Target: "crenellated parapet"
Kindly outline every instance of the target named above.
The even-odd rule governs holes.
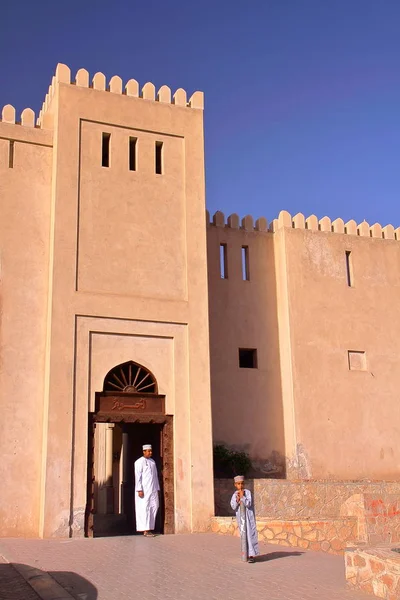
[[[60,83],[74,85],[78,87],[94,89],[94,90],[123,95],[134,98],[139,98],[156,102],[191,108],[200,109],[204,109],[204,96],[203,92],[199,91],[194,92],[188,101],[186,91],[180,88],[173,93],[169,87],[163,84],[157,91],[153,83],[147,82],[141,87],[137,80],[131,79],[124,84],[120,76],[115,75],[111,77],[108,83],[104,74],[100,72],[95,73],[90,82],[90,75],[87,70],[82,68],[78,70],[74,79],[71,75],[71,71],[69,67],[60,63],[57,66],[55,75],[53,77],[38,117],[38,125],[41,125],[43,117],[47,111],[54,95],[56,84]]]
[[[213,216],[212,221],[207,210],[206,213],[206,222],[208,226],[225,227],[233,229],[240,229],[248,231],[269,232],[273,233],[282,228],[299,229],[304,229],[315,231],[353,235],[364,237],[398,240],[400,241],[400,227],[395,228],[390,224],[383,227],[377,223],[371,226],[365,221],[359,224],[352,220],[345,223],[341,218],[333,220],[326,216],[320,219],[313,215],[306,218],[301,212],[293,216],[288,212],[284,210],[279,213],[278,218],[273,220],[268,226],[267,220],[263,217],[258,218],[254,223],[253,217],[249,215],[245,216],[241,221],[237,214],[232,214],[226,219],[223,212],[217,211]]]
[[[1,115],[1,122],[12,124],[18,124],[29,127],[35,127],[35,114],[33,110],[29,108],[25,108],[22,112],[19,120],[16,119],[16,110],[12,105],[8,104],[2,108]]]
[[[35,123],[35,113],[30,109],[26,109],[22,112],[20,121],[16,121],[15,108],[10,105],[3,106],[1,119],[3,122],[31,126],[43,127],[46,113],[48,113],[58,83],[74,85],[78,87],[87,88],[161,103],[174,105],[186,108],[204,109],[204,94],[200,91],[194,92],[188,100],[186,90],[179,88],[173,94],[169,86],[163,85],[157,91],[153,83],[147,82],[141,87],[136,79],[131,79],[124,85],[122,80],[119,76],[115,75],[107,82],[105,75],[99,71],[90,79],[89,72],[85,69],[79,69],[73,79],[70,68],[59,62]]]
[[[268,231],[268,221],[263,217],[258,218],[255,222],[251,215],[247,215],[240,220],[239,216],[235,213],[228,216],[227,221],[223,212],[218,211],[214,214],[211,223],[210,220],[210,215],[208,211],[206,211],[206,224],[219,227],[228,227],[232,229],[240,229],[248,231],[255,231],[264,232]]]

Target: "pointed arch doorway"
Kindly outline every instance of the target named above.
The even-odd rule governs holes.
[[[142,455],[142,445],[149,443],[153,445],[153,457],[157,465],[161,490],[160,495],[160,505],[155,528],[162,533],[174,533],[174,484],[173,461],[173,416],[165,414],[165,396],[158,393],[158,386],[155,377],[145,366],[129,361],[112,368],[105,377],[102,391],[96,393],[94,413],[89,413],[88,425],[87,502],[85,518],[85,533],[86,537],[114,535],[127,535],[136,533],[134,499],[134,461]]]

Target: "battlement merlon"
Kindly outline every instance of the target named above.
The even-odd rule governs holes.
[[[35,125],[35,112],[30,108],[25,108],[18,119],[14,106],[6,105],[0,111],[0,122],[1,136],[3,140],[7,140],[18,142],[24,142],[42,145],[51,147],[53,143],[53,130],[50,128],[45,129],[39,128]]]
[[[1,117],[1,122],[12,124],[20,124],[24,126],[31,127],[35,127],[35,114],[33,110],[29,108],[25,108],[22,112],[20,121],[16,121],[16,110],[12,105],[8,104],[2,108]]]
[[[333,221],[326,216],[319,220],[314,214],[306,218],[301,212],[292,217],[290,213],[284,210],[279,213],[278,218],[273,220],[268,226],[267,220],[263,217],[258,218],[254,223],[253,217],[248,215],[243,218],[240,226],[240,218],[236,213],[232,214],[226,219],[223,212],[218,211],[214,214],[211,223],[209,214],[206,210],[206,222],[207,226],[221,227],[227,227],[233,229],[241,229],[246,231],[267,232],[273,233],[282,228],[299,229],[306,229],[312,231],[319,232],[337,233],[365,237],[395,240],[400,241],[400,227],[396,229],[390,224],[383,227],[377,223],[371,226],[365,221],[357,225],[353,219],[345,223],[342,219],[338,218]]]

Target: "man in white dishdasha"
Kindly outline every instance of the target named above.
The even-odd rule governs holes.
[[[156,517],[159,506],[159,493],[160,489],[156,465],[152,457],[152,447],[150,444],[143,445],[143,456],[134,462],[135,471],[135,499],[136,531],[143,531],[144,536],[149,537],[155,537],[151,530],[154,530]]]

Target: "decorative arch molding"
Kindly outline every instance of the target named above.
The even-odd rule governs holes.
[[[139,415],[165,415],[165,395],[159,395],[157,381],[153,373],[145,366],[130,360],[113,367],[106,375],[103,382],[103,391],[95,393],[95,414],[96,420],[106,417],[111,423],[120,420],[116,415],[121,415],[124,422],[135,422]]]
[[[104,379],[103,392],[130,394],[158,394],[158,387],[156,379],[152,372],[144,366],[132,361],[128,361],[114,367],[107,374]]]
[[[116,366],[108,372],[103,381],[103,391],[95,393],[95,411],[89,414],[88,424],[87,503],[85,517],[85,536],[93,537],[93,524],[95,488],[95,476],[94,472],[95,456],[95,429],[97,423],[121,423],[128,427],[132,425],[155,425],[160,436],[160,457],[162,464],[159,475],[162,479],[162,496],[165,508],[164,519],[164,533],[174,533],[175,528],[174,521],[174,493],[173,416],[165,414],[165,394],[158,394],[157,380],[151,371],[145,367],[133,361],[127,361]]]

